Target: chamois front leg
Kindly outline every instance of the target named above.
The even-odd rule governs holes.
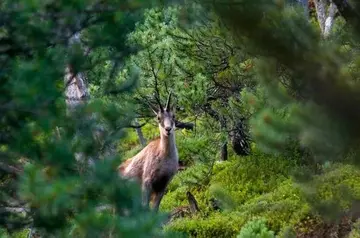
[[[165,191],[162,191],[155,194],[154,204],[154,208],[153,208],[155,212],[158,212],[160,203],[164,195]]]
[[[142,185],[142,200],[143,206],[146,206],[144,207],[149,208],[150,199],[151,195],[151,184],[149,180],[144,180],[143,184]]]

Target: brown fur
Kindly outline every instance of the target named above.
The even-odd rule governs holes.
[[[123,162],[119,167],[120,174],[125,177],[137,180],[142,185],[142,190],[143,202],[145,206],[149,205],[150,200],[152,200],[154,204],[154,209],[157,211],[168,184],[178,170],[178,154],[175,141],[175,119],[173,113],[166,109],[166,111],[161,111],[157,114],[160,132],[160,138],[153,140],[135,156]]]

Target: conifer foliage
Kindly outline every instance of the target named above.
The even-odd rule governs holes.
[[[354,1],[332,1],[330,8],[335,4],[342,19],[337,20],[338,27],[342,25],[343,29],[338,29],[336,36],[329,33],[325,33],[304,15],[301,6],[288,7],[285,1],[253,1],[249,0],[237,1],[213,1],[210,5],[203,1],[204,5],[215,11],[224,23],[228,25],[236,38],[242,42],[246,41],[248,51],[256,56],[257,77],[267,97],[267,102],[252,118],[252,133],[256,142],[268,151],[275,152],[283,151],[290,138],[295,138],[302,147],[309,150],[312,163],[316,165],[343,159],[351,152],[351,157],[358,163],[359,119],[359,98],[360,88],[357,71],[359,60],[354,53],[358,51],[358,39],[359,5]],[[298,171],[302,182],[309,181],[310,176],[309,171]],[[316,204],[316,208],[329,212],[333,206],[328,204]],[[249,94],[249,102],[256,101],[256,96]]]
[[[70,65],[73,75],[90,72],[99,62],[107,62],[109,66],[109,80],[113,80],[117,73],[117,67],[129,53],[129,49],[126,45],[126,36],[133,28],[143,6],[149,5],[151,1],[103,1],[91,0],[51,1],[18,1],[6,0],[0,2],[0,152],[0,226],[10,232],[28,227],[41,231],[45,237],[123,237],[147,237],[158,232],[155,228],[161,220],[161,216],[154,215],[142,208],[140,200],[141,196],[138,187],[120,179],[116,172],[116,167],[122,160],[114,155],[99,157],[104,138],[95,133],[93,129],[100,124],[108,132],[105,139],[115,141],[121,137],[122,128],[128,124],[128,107],[120,107],[110,102],[95,97],[76,109],[73,114],[68,114],[64,94],[65,88],[69,85],[64,85],[65,68]],[[118,94],[130,92],[132,83],[128,86],[116,89]],[[68,40],[77,34],[81,34],[78,42],[70,44]],[[76,160],[76,153],[82,154],[81,160]],[[93,164],[87,163],[90,158],[95,159]],[[97,56],[97,60],[90,60]],[[102,51],[107,54],[98,54]]]

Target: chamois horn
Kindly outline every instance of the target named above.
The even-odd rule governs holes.
[[[169,93],[166,105],[165,109],[166,111],[170,111],[170,104],[172,92],[170,90],[170,93]]]

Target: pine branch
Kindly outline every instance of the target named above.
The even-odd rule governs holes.
[[[354,29],[359,29],[360,23],[360,15],[358,11],[359,9],[359,7],[354,8],[349,4],[348,0],[332,0],[335,5],[336,5],[338,10],[343,18],[350,24],[351,24]]]

